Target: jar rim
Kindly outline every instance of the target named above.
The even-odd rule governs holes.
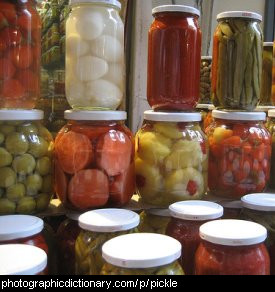
[[[275,115],[275,109],[270,110],[268,111],[268,115],[269,117],[273,117],[274,119]]]
[[[17,110],[0,110],[0,120],[3,121],[21,121],[28,120],[26,121],[37,120],[43,120],[44,116],[44,112],[40,110],[23,110],[19,109]]]
[[[89,3],[98,4],[107,4],[115,7],[119,9],[120,11],[121,7],[121,3],[119,1],[115,0],[70,0],[69,5],[71,6],[79,4],[85,4]]]
[[[148,214],[161,217],[169,217],[169,218],[171,217],[169,209],[162,209],[155,208],[151,209],[145,210]]]
[[[248,11],[227,11],[220,13],[217,15],[217,19],[218,21],[226,18],[245,18],[257,20],[261,22],[262,22],[262,15],[259,14],[259,13]]]
[[[201,56],[201,60],[203,61],[204,60],[211,60],[214,58],[211,56]]]
[[[265,47],[273,47],[274,45],[274,43],[272,42],[264,42],[263,45]]]
[[[252,194],[244,196],[241,200],[244,208],[245,208],[257,211],[271,212],[275,212],[275,196],[274,194],[260,193]]]
[[[196,109],[204,109],[208,110],[210,105],[211,104],[197,104]]]
[[[239,112],[229,111],[217,110],[213,110],[212,113],[213,118],[227,120],[246,121],[265,121],[266,119],[266,113],[262,112]]]
[[[200,17],[200,11],[197,9],[191,6],[181,5],[159,5],[161,6],[154,7],[152,10],[152,14],[153,16],[156,14],[164,12],[180,12],[193,14],[199,17]]]
[[[87,121],[123,121],[127,120],[127,113],[124,111],[86,111],[67,110],[64,114],[64,118],[67,120],[71,120],[82,121],[80,120]]]
[[[200,113],[196,112],[186,113],[188,112],[179,112],[175,113],[171,112],[154,112],[153,110],[149,110],[144,112],[144,119],[146,120],[160,122],[201,122],[202,118]]]

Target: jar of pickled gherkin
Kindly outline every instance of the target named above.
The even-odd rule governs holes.
[[[245,219],[258,223],[262,225],[266,228],[268,232],[268,236],[266,241],[266,245],[269,251],[271,262],[271,275],[275,275],[275,194],[264,194],[253,194],[242,197],[242,203],[244,208],[242,214]]]
[[[199,103],[202,104],[210,104],[211,102],[211,70],[212,60],[212,56],[202,56],[201,59],[200,78],[200,96]]]
[[[141,233],[152,233],[165,234],[166,228],[171,219],[170,213],[168,209],[147,209],[149,210],[144,210],[140,215],[140,224],[137,230]]]
[[[71,0],[70,3],[72,10],[66,22],[66,96],[70,105],[74,109],[97,110],[116,110],[122,103],[125,96],[125,76],[124,45],[124,25],[119,14],[121,7],[121,3],[116,0]]]
[[[180,265],[177,260],[181,257],[181,244],[176,240],[170,237],[164,235],[148,233],[139,233],[137,234],[130,234],[117,237],[106,242],[102,248],[102,255],[105,263],[101,271],[101,275],[181,275],[185,275]]]
[[[48,131],[41,123],[43,119],[43,112],[38,110],[0,110],[0,215],[17,213],[26,214],[30,214],[40,212],[47,208],[53,193],[52,188],[52,160],[53,142],[51,134]]]
[[[186,275],[194,275],[195,254],[198,247],[201,241],[199,234],[199,230],[200,226],[209,221],[221,218],[223,214],[223,207],[215,203],[203,201],[190,201],[186,202],[180,202],[172,204],[169,208],[172,218],[171,222],[167,226],[166,234],[176,239],[181,243],[183,252],[180,262],[184,271],[185,271]]]
[[[99,275],[104,262],[101,253],[102,245],[107,241],[117,236],[135,232],[140,220],[138,214],[131,211],[120,209],[103,209],[91,211],[83,214],[79,217],[79,227],[82,229],[76,241],[75,249],[76,263],[76,275]]]
[[[269,119],[270,119],[267,126],[270,133],[271,133],[272,139],[272,149],[271,166],[271,170],[270,187],[273,189],[275,189],[275,110],[270,110],[268,113]]]
[[[238,199],[247,194],[255,192],[263,192],[268,185],[270,176],[271,148],[271,136],[264,124],[266,117],[265,113],[261,112],[235,112],[214,110],[212,113],[214,121],[208,129],[208,135],[210,152],[209,157],[209,179],[208,184],[211,194],[218,197],[226,197],[234,200]]]
[[[205,136],[201,129],[199,124],[201,117],[200,113],[171,113],[147,111],[144,114],[144,122],[142,127],[138,132],[136,136],[136,156],[135,160],[136,174],[136,180],[138,191],[144,202],[157,206],[168,207],[170,204],[178,201],[194,199],[201,199],[205,193],[207,188],[208,146]]]
[[[253,111],[260,99],[262,68],[263,34],[260,25],[263,16],[253,12],[239,11],[231,11],[217,14],[218,25],[214,35],[212,72],[212,97],[214,105],[220,108]]]

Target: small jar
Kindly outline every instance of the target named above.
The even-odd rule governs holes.
[[[101,271],[101,275],[154,275],[158,276],[163,275],[185,275],[180,265],[177,260],[181,257],[181,244],[176,240],[170,237],[164,235],[147,233],[140,233],[138,234],[132,234],[120,236],[110,240],[103,245],[102,250],[102,256],[106,262]]]
[[[151,209],[147,210],[144,210],[140,215],[140,224],[137,230],[141,233],[150,233],[165,234],[167,226],[171,219],[170,213],[168,209]]]
[[[123,206],[129,202],[135,190],[134,157],[134,138],[131,132],[124,124],[126,117],[126,112],[99,111],[97,112],[85,111],[65,111],[65,117],[68,121],[67,125],[60,131],[55,141],[55,186],[56,192],[63,204],[69,208],[82,211],[93,208],[108,206]]]
[[[200,227],[200,236],[202,241],[196,253],[195,260],[195,267],[196,275],[270,275],[270,260],[269,255],[264,243],[267,237],[267,230],[262,226],[253,222],[250,222],[238,220],[217,220],[219,221],[208,222]]]
[[[268,114],[270,120],[268,124],[268,129],[271,134],[272,138],[272,149],[271,166],[271,172],[270,183],[270,187],[273,189],[275,189],[275,110],[270,110]]]
[[[208,136],[210,148],[209,163],[209,179],[208,184],[211,194],[218,197],[226,197],[234,200],[239,199],[244,195],[255,192],[263,192],[268,185],[270,174],[271,148],[271,136],[264,124],[266,117],[265,113],[261,112],[238,112],[220,111],[214,110],[212,113],[214,121],[208,129]]]
[[[202,104],[211,104],[211,70],[212,60],[212,56],[202,56],[201,59],[200,78],[200,96],[199,103]]]
[[[0,245],[0,263],[1,261],[0,269],[0,275],[47,275],[47,268],[46,270],[47,262],[47,256],[45,252],[39,248],[32,246],[25,245],[21,244],[9,244],[5,245]]]
[[[200,14],[199,10],[192,7],[180,5],[163,5],[153,9],[152,13],[155,19],[151,26],[149,33],[147,88],[147,98],[150,105],[153,109],[159,111],[163,110],[174,111],[194,110],[199,99],[201,50],[201,31],[199,27],[198,20]]]
[[[0,17],[1,15],[0,29],[0,108],[29,109],[33,109],[37,101],[40,97],[40,70],[41,48],[41,23],[39,15],[36,9],[36,2],[32,0],[26,0],[12,1],[2,0],[0,8]]]
[[[209,221],[221,218],[223,214],[223,208],[219,205],[215,203],[203,201],[190,201],[188,202],[179,202],[174,204],[169,207],[172,218],[171,222],[168,225],[166,232],[167,235],[172,237],[176,239],[181,243],[183,252],[180,263],[181,263],[183,269],[187,275],[194,275],[195,255],[197,249],[201,241],[199,234],[199,230],[200,226]]]
[[[121,7],[120,1],[115,0],[72,0],[70,4],[72,9],[70,14],[66,22],[66,96],[70,105],[73,109],[98,110],[115,110],[121,105],[125,95],[125,71],[124,48],[124,25],[119,14]]]
[[[268,237],[266,241],[266,245],[270,255],[271,263],[271,275],[275,275],[275,194],[252,194],[242,197],[242,201],[244,209],[243,210],[243,217],[247,220],[249,220],[262,225],[267,229],[268,233]]]
[[[96,210],[85,213],[79,217],[79,227],[82,229],[76,241],[75,251],[76,253],[76,275],[99,275],[102,267],[104,263],[101,252],[102,246],[105,242],[117,236],[135,232],[140,220],[138,214],[131,211],[119,209],[103,209],[99,210]]]
[[[222,218],[223,219],[231,219],[238,220],[242,219],[242,203],[239,199],[239,201],[229,201],[225,200],[227,201],[222,201],[218,203],[224,208],[224,214]]]
[[[260,25],[263,16],[253,12],[239,11],[230,11],[217,14],[218,25],[214,35],[213,46],[212,81],[212,97],[214,105],[220,108],[226,109],[243,110],[251,111],[255,109],[260,98],[262,67],[263,35]]]
[[[52,185],[52,162],[53,142],[52,137],[48,130],[42,124],[43,116],[43,112],[38,110],[0,110],[0,215],[17,213],[24,214],[31,214],[43,211],[48,207],[51,198],[53,194]]]
[[[145,202],[157,206],[168,207],[172,203],[179,201],[194,199],[201,199],[205,193],[207,188],[208,146],[205,136],[201,129],[199,124],[201,117],[200,113],[170,113],[147,111],[144,114],[144,122],[142,127],[138,132],[136,136],[136,156],[135,160],[136,174],[136,181],[139,194]]]

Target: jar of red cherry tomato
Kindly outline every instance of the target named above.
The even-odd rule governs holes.
[[[234,112],[214,110],[212,114],[214,121],[208,129],[207,134],[208,134],[210,150],[209,165],[209,188],[212,194],[219,197],[227,197],[231,199],[239,199],[244,195],[255,192],[263,192],[267,186],[270,176],[271,146],[271,136],[264,124],[266,118],[266,114],[262,112]]]
[[[170,111],[179,110],[189,110],[194,109],[199,99],[200,93],[200,74],[201,52],[201,32],[198,23],[200,12],[196,9],[192,7],[180,5],[165,5],[154,8],[152,13],[155,18],[149,31],[148,71],[147,95],[150,106],[155,110],[166,110]]]
[[[13,1],[2,0],[0,4],[0,92],[0,108],[10,108],[33,109],[40,95],[40,66],[41,44],[41,23],[39,15],[36,9],[36,1],[32,0],[11,0]]]
[[[135,188],[134,157],[134,137],[124,123],[126,119],[126,113],[119,111],[92,112],[88,111],[65,111],[65,117],[68,121],[66,126],[62,128],[56,138],[55,155],[55,186],[56,192],[61,201],[68,207],[79,210],[84,210],[106,206],[123,206],[129,202],[134,192]]]
[[[215,203],[203,201],[189,201],[185,202],[181,202],[173,204],[169,207],[172,218],[171,222],[167,225],[166,234],[176,239],[181,242],[182,246],[183,253],[181,259],[181,264],[186,275],[194,275],[194,263],[195,253],[201,241],[199,234],[199,230],[200,226],[209,221],[217,219],[222,217],[223,213],[223,207]]]
[[[253,222],[250,222],[238,220],[219,220],[206,223],[200,227],[200,236],[202,241],[195,255],[195,271],[196,275],[270,275],[270,260],[269,255],[264,243],[267,237],[267,230],[262,226]]]

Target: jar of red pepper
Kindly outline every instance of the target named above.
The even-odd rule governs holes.
[[[200,79],[201,47],[201,32],[198,23],[200,12],[196,9],[192,7],[180,5],[165,5],[154,8],[152,13],[155,18],[149,31],[148,71],[147,95],[150,106],[155,110],[181,111],[194,109],[199,99]]]
[[[208,129],[207,133],[209,140],[210,153],[209,162],[209,178],[208,182],[210,191],[214,196],[225,197],[232,199],[239,199],[244,195],[255,192],[263,192],[267,186],[270,176],[271,146],[271,136],[264,124],[266,118],[266,114],[262,112],[235,112],[214,110],[212,114],[214,121]]]

